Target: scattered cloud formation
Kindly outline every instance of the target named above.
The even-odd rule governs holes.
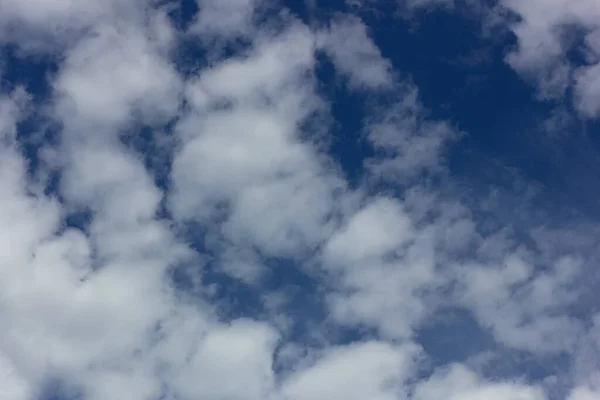
[[[343,10],[322,23],[310,24],[277,2],[253,0],[200,0],[184,32],[173,22],[171,13],[180,3],[136,0],[97,2],[62,0],[32,2],[0,0],[0,43],[15,49],[22,59],[51,56],[57,70],[44,72],[49,96],[19,84],[0,84],[0,343],[0,400],[163,400],[220,399],[319,400],[554,399],[557,381],[566,400],[587,400],[600,396],[600,318],[587,296],[597,287],[597,232],[582,218],[562,224],[565,214],[521,221],[521,210],[538,216],[534,203],[523,196],[522,210],[512,209],[502,201],[519,195],[490,186],[489,192],[470,199],[448,167],[448,151],[466,135],[453,122],[430,115],[417,87],[383,52],[360,15]],[[510,24],[518,43],[505,61],[535,85],[546,100],[570,92],[579,114],[593,120],[600,112],[600,45],[596,1],[501,2],[521,19]],[[334,126],[346,124],[321,89],[322,54],[326,56],[343,90],[360,104],[358,136],[369,150],[356,162],[363,171],[357,184],[350,184],[332,151]],[[483,335],[490,338],[488,348],[462,359],[448,360],[431,349],[422,334],[458,310],[473,318],[472,328],[464,327],[463,346]],[[533,375],[513,363],[508,374],[494,373],[494,363],[513,355],[566,362]],[[583,29],[584,64],[570,60],[566,30],[574,25]],[[192,67],[182,68],[181,51],[195,45]],[[34,135],[44,137],[33,150],[24,144]],[[418,8],[427,2],[411,1],[407,5]]]

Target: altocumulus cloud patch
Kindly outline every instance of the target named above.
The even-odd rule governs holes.
[[[177,400],[208,399],[337,400],[435,400],[439,399],[586,400],[600,397],[600,315],[598,311],[598,210],[586,196],[599,192],[597,181],[578,173],[598,171],[597,120],[600,110],[600,9],[594,1],[311,1],[292,3],[257,0],[216,1],[86,0],[29,1],[0,0],[0,326],[0,400]],[[463,33],[453,39],[444,33],[441,23]],[[435,43],[455,40],[448,49]]]

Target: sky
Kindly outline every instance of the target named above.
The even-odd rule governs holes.
[[[0,0],[0,400],[591,400],[600,398],[600,204],[600,3],[596,0],[13,0]]]

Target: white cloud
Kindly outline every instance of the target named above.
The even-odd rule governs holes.
[[[58,110],[59,116],[73,124],[78,118],[83,126],[73,126],[72,129],[83,130],[104,128],[113,131],[115,127],[131,121],[134,112],[138,113],[141,120],[147,123],[163,123],[175,114],[179,106],[181,87],[180,79],[173,67],[165,58],[170,44],[169,32],[171,28],[164,19],[156,18],[157,23],[146,27],[134,24],[124,25],[100,25],[87,35],[68,53],[59,75],[54,83],[54,88],[59,96]],[[84,137],[88,135],[84,132],[76,132]]]
[[[107,48],[112,63],[102,64],[106,53],[91,51],[108,38],[101,35],[83,40],[67,58],[67,65],[56,78],[63,88],[61,102],[67,98],[83,112],[76,116],[60,111],[56,116],[65,126],[60,149],[64,203],[31,192],[25,161],[14,145],[3,149],[2,187],[3,216],[2,245],[8,247],[0,266],[2,277],[2,325],[7,327],[0,336],[0,350],[14,383],[30,393],[38,393],[48,376],[66,380],[75,387],[83,386],[89,398],[102,400],[115,397],[115,392],[132,400],[160,392],[160,382],[156,380],[151,361],[140,362],[134,355],[149,345],[147,337],[161,318],[169,313],[173,305],[170,290],[164,281],[166,269],[172,264],[187,258],[189,253],[184,245],[176,243],[168,225],[154,219],[156,209],[162,196],[138,159],[114,141],[120,125],[127,121],[135,100],[140,100],[140,107],[153,112],[154,101],[170,100],[168,96],[149,101],[157,83],[112,86],[114,77],[130,75],[138,60],[121,61],[132,55],[141,56],[136,51],[147,39],[121,43],[130,48],[110,54],[115,47]],[[93,213],[89,234],[70,228],[62,231],[62,217],[70,205],[89,207]],[[14,101],[8,102],[8,111],[2,113],[2,125],[9,134],[18,118]]]
[[[575,76],[576,84],[575,83],[576,103],[577,107],[585,116],[594,117],[600,115],[600,64],[596,64],[591,66],[582,68],[578,70]]]
[[[225,0],[221,1],[203,0],[198,0],[199,13],[195,22],[190,31],[195,34],[204,35],[220,40],[224,38],[233,38],[237,36],[245,36],[251,33],[255,29],[254,21],[255,11],[262,1],[258,0]]]
[[[187,92],[194,109],[176,128],[184,144],[175,157],[172,175],[174,191],[170,198],[170,205],[177,218],[208,223],[214,218],[225,218],[219,233],[235,247],[255,246],[267,256],[293,257],[319,244],[331,230],[329,221],[336,190],[344,189],[344,183],[327,166],[328,161],[317,154],[312,145],[301,141],[300,137],[313,132],[300,132],[299,125],[311,114],[320,110],[321,104],[312,92],[313,38],[307,28],[294,23],[278,36],[261,38],[247,57],[229,60],[200,74],[189,86]],[[256,276],[256,272],[230,271],[239,276]],[[247,262],[246,267],[253,269]]]
[[[575,91],[575,103],[580,113],[587,117],[596,117],[599,112],[597,82],[597,60],[590,59],[588,65],[573,65],[567,56],[568,52],[581,44],[577,41],[573,42],[573,33],[576,29],[588,34],[588,41],[582,44],[590,51],[594,51],[594,33],[599,27],[600,8],[595,0],[568,1],[564,0],[538,1],[523,1],[505,0],[500,3],[507,9],[515,13],[520,17],[520,21],[510,26],[518,40],[518,48],[508,55],[507,62],[520,73],[536,84],[542,98],[560,98],[567,88],[573,87]]]
[[[564,312],[558,313],[554,311],[564,309],[575,300],[567,288],[570,280],[576,274],[580,265],[577,260],[566,258],[557,261],[552,265],[547,265],[548,271],[543,273],[536,272],[523,255],[516,253],[505,258],[500,267],[488,265],[477,266],[469,265],[461,265],[465,291],[463,301],[474,310],[483,325],[489,327],[500,342],[511,347],[533,352],[560,351],[568,351],[572,349],[580,333],[581,326],[576,319],[572,319]]]
[[[25,400],[31,398],[32,394],[33,394],[31,388],[23,377],[16,370],[11,360],[4,356],[0,356],[0,384],[2,385],[4,396],[11,399],[18,400]]]
[[[270,328],[251,321],[236,321],[229,326],[215,329],[208,333],[190,358],[189,363],[182,368],[173,379],[178,392],[185,398],[222,398],[255,400],[268,398],[274,387],[275,379],[272,367],[272,354],[277,341],[277,333]]]
[[[473,400],[477,399],[486,400],[499,400],[503,399],[518,400],[545,400],[546,398],[541,389],[517,382],[496,383],[487,381],[482,379],[475,373],[462,365],[457,364],[451,366],[444,371],[442,371],[417,386],[413,400],[432,400],[442,398],[454,400]]]
[[[342,267],[380,257],[387,254],[391,254],[410,241],[414,235],[414,229],[410,220],[398,202],[388,198],[380,198],[374,200],[356,213],[343,228],[330,238],[324,251],[324,258],[338,267]]]
[[[389,89],[393,84],[393,75],[391,71],[391,63],[382,56],[378,48],[369,37],[366,26],[357,17],[345,17],[332,21],[330,27],[318,35],[318,47],[326,52],[331,58],[337,70],[347,77],[349,86],[354,89]]]
[[[35,0],[28,2],[24,2],[16,0],[1,0],[0,7],[3,11],[0,17],[0,42],[11,42],[16,44],[23,50],[30,53],[43,53],[59,51],[76,43],[81,35],[91,28],[114,22],[115,20],[139,22],[145,11],[152,1],[144,0],[110,0],[101,2],[82,0]]]
[[[332,314],[340,323],[360,326],[365,324],[379,329],[382,335],[389,337],[410,337],[414,326],[424,314],[424,306],[416,292],[433,279],[433,264],[427,239],[414,230],[411,219],[402,208],[401,204],[391,199],[381,198],[375,200],[356,212],[342,228],[331,237],[324,248],[323,257],[323,268],[329,272],[338,291],[331,294],[329,298]]]
[[[358,344],[354,344],[342,347],[329,349],[315,364],[308,368],[297,372],[286,381],[283,387],[283,393],[286,398],[292,400],[359,399],[390,400],[407,398],[404,386],[412,374],[419,351],[417,347],[410,345],[396,346],[379,342],[366,342]]]
[[[575,351],[574,359],[573,378],[578,385],[582,387],[580,391],[590,393],[600,390],[600,315],[596,314],[593,319],[587,331],[578,342]]]
[[[373,178],[377,180],[396,182],[405,182],[425,172],[440,172],[443,168],[442,160],[444,151],[451,140],[459,136],[448,123],[431,121],[424,118],[424,111],[419,101],[417,89],[411,86],[396,89],[400,94],[397,99],[373,111],[373,115],[368,120],[364,129],[370,142],[379,153],[378,157],[367,161],[367,167]]]
[[[590,387],[580,387],[576,389],[569,395],[568,400],[592,400],[598,398],[600,395],[600,391],[594,389]]]

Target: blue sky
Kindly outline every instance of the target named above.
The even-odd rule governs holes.
[[[0,0],[0,326],[0,399],[15,400],[364,400],[590,400],[600,397],[599,233],[600,141],[600,8],[595,0],[178,0],[51,0]]]

